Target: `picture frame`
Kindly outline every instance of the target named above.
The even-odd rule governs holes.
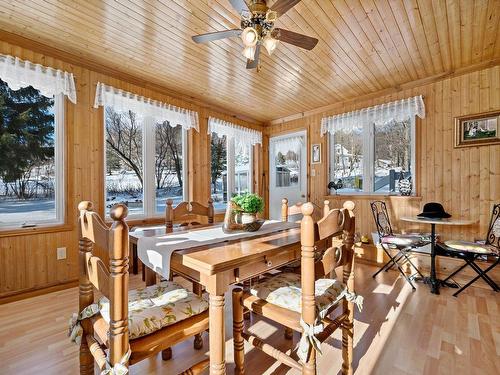
[[[477,114],[461,116],[455,118],[455,148],[487,145],[500,144],[500,110],[495,111],[485,112]]]
[[[320,164],[322,160],[321,144],[312,144],[311,149],[311,164]]]

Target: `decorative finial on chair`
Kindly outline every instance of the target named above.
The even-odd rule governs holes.
[[[308,202],[304,204],[303,204],[301,208],[301,211],[304,216],[311,216],[314,210],[314,207],[312,203]]]
[[[353,211],[355,207],[355,203],[352,201],[346,201],[345,203],[344,201],[343,208],[348,210]]]
[[[93,209],[93,203],[90,201],[81,201],[78,205],[78,210],[81,211],[85,210],[88,211],[92,211]]]
[[[115,205],[111,208],[110,215],[110,217],[115,221],[122,221],[127,217],[128,213],[128,207],[124,204],[120,203]]]

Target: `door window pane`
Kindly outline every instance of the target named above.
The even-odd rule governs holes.
[[[155,204],[157,213],[165,213],[166,199],[173,199],[174,203],[174,207],[178,204],[183,201],[183,131],[181,126],[171,127],[167,122],[156,124],[155,129],[155,192]]]
[[[131,111],[119,113],[115,111],[110,107],[106,107],[105,112],[106,136],[106,213],[108,213],[111,207],[117,203],[123,203],[128,206],[130,214],[144,214],[143,193],[143,127],[136,114]]]
[[[211,140],[211,186],[213,203],[215,209],[221,210],[225,209],[227,202],[227,160],[227,143],[226,136],[219,137],[216,133],[212,133]]]
[[[234,194],[241,194],[246,192],[250,192],[251,181],[250,154],[251,146],[244,147],[237,147],[235,155],[235,179]]]
[[[357,192],[363,190],[363,140],[361,131],[336,131],[330,138],[331,169],[330,173],[331,179],[336,184],[338,192]]]
[[[276,187],[289,187],[298,186],[300,182],[300,157],[299,153],[295,151],[290,150],[284,154],[279,150],[275,156],[276,180]]]
[[[395,121],[384,125],[375,125],[375,132],[374,188],[375,192],[393,192],[397,190],[397,183],[402,173],[404,178],[411,176],[411,124],[409,120],[408,121],[398,122]]]
[[[63,221],[62,213],[58,215],[58,207],[62,204],[61,199],[63,191],[58,190],[59,180],[63,178],[62,173],[58,173],[58,168],[62,170],[62,159],[57,155],[63,150],[62,139],[58,125],[63,120],[57,117],[61,112],[62,98],[47,97],[42,95],[39,91],[30,86],[13,91],[4,81],[0,80],[0,226],[12,226],[33,225],[39,223],[54,223]]]

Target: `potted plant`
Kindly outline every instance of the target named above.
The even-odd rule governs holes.
[[[264,206],[264,202],[263,198],[256,194],[249,193],[245,193],[233,197],[231,200],[235,205],[235,210],[239,213],[237,221],[243,224],[247,224],[255,222],[257,219],[257,214],[263,212]]]

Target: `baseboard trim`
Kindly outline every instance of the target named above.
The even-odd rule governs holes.
[[[63,283],[60,283],[41,288],[35,288],[22,290],[13,292],[0,296],[0,305],[25,299],[58,291],[78,286],[78,279],[74,279]]]

